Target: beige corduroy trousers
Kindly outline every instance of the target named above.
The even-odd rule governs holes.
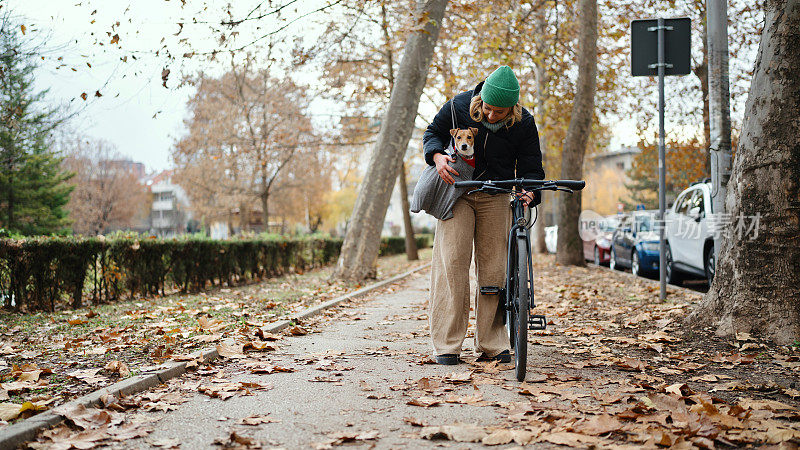
[[[509,348],[509,339],[502,320],[502,315],[497,314],[499,295],[480,295],[480,286],[504,286],[506,273],[507,242],[511,219],[508,195],[492,195],[479,192],[462,196],[454,205],[452,219],[438,221],[434,239],[431,278],[431,293],[428,306],[430,333],[435,354],[459,354],[467,331],[470,307],[470,294],[469,274],[474,244],[477,281],[475,351],[493,356]]]

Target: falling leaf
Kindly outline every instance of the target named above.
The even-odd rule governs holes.
[[[118,43],[120,38],[118,34],[115,34],[112,38],[110,42],[111,45],[116,44]]]
[[[161,75],[162,83],[163,87],[167,88],[167,83],[170,72],[170,69],[166,68],[165,67],[162,71]]]
[[[24,25],[20,25],[20,29],[23,35],[27,34],[26,33],[26,26]]]

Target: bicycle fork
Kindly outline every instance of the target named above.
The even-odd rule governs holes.
[[[540,314],[533,314],[533,310],[535,306],[535,299],[533,283],[532,256],[529,234],[524,226],[515,225],[517,237],[523,237],[527,250],[527,265],[530,296],[528,323],[528,330],[546,330],[547,321],[545,316]]]

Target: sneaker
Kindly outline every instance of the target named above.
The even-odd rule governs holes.
[[[489,356],[485,353],[482,353],[477,359],[477,361],[497,361],[501,363],[510,363],[511,359],[510,350],[505,350],[494,356]]]
[[[458,364],[459,360],[459,355],[455,354],[444,354],[435,356],[436,363],[444,365],[454,365]]]

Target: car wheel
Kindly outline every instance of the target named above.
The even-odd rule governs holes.
[[[597,246],[595,246],[594,249],[594,264],[598,266],[600,265],[600,261],[599,250]]]
[[[638,253],[635,249],[632,253],[631,258],[631,270],[632,274],[637,276],[641,276],[640,269],[640,263]]]
[[[714,277],[715,273],[715,262],[714,247],[712,246],[709,250],[707,255],[705,259],[705,267],[704,267],[707,280],[709,287],[710,287]]]
[[[672,284],[678,286],[681,284],[681,279],[679,274],[674,270],[671,249],[667,242],[665,253],[665,267],[666,281],[668,284]]]
[[[616,253],[614,247],[612,246],[610,253],[609,268],[613,270],[621,270],[621,268],[617,266],[616,257]]]

